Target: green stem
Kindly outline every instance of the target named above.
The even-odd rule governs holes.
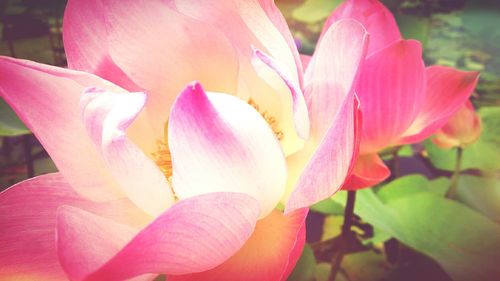
[[[356,191],[348,191],[346,206],[344,212],[344,223],[342,227],[342,233],[341,235],[342,241],[340,249],[333,255],[331,262],[331,268],[329,277],[327,281],[334,281],[339,270],[341,262],[343,258],[349,247],[348,243],[351,239],[350,238],[353,234],[351,230],[354,214],[354,206],[356,194]]]
[[[456,153],[456,157],[455,168],[451,181],[450,187],[446,195],[447,198],[454,199],[457,193],[458,181],[460,174],[461,168],[461,164],[463,152],[463,149],[460,147],[458,147]]]

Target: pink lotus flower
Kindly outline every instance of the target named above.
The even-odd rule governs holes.
[[[476,85],[478,78],[478,72],[467,72],[440,66],[425,67],[422,58],[422,47],[418,41],[402,39],[392,14],[377,0],[347,0],[330,15],[324,26],[320,41],[324,40],[325,35],[330,26],[343,19],[352,18],[362,23],[370,35],[370,41],[366,58],[363,64],[355,89],[360,101],[364,121],[361,134],[360,155],[355,165],[353,175],[343,188],[354,189],[371,186],[384,180],[390,172],[376,153],[388,147],[418,142],[423,140],[434,133],[466,102]]]
[[[468,101],[456,112],[455,112],[445,125],[437,131],[432,141],[438,146],[442,148],[447,149],[454,147],[465,147],[477,141],[480,137],[482,126],[480,116],[475,111],[472,102]]]
[[[359,23],[348,19],[331,26],[319,45],[316,60],[303,78],[301,61],[283,17],[271,1],[228,1],[214,7],[212,1],[200,1],[194,6],[191,1],[73,0],[68,3],[64,20],[64,41],[70,70],[4,57],[0,58],[0,93],[36,135],[61,172],[26,180],[0,194],[0,279],[73,280],[150,280],[161,272],[173,280],[285,280],[294,266],[304,246],[306,206],[332,195],[340,188],[352,169],[357,152],[358,107],[352,87],[366,49],[367,33]],[[285,201],[290,195],[284,214],[274,209],[280,200]],[[302,96],[301,89],[306,89],[306,99]]]

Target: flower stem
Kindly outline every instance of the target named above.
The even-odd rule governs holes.
[[[460,175],[463,150],[461,147],[458,147],[456,153],[456,157],[455,168],[451,181],[450,187],[446,195],[447,198],[454,199],[457,193],[458,181]]]
[[[344,255],[349,247],[348,243],[351,239],[350,238],[353,234],[351,227],[353,222],[354,212],[354,208],[356,193],[356,191],[348,191],[346,206],[344,212],[344,223],[342,226],[342,233],[341,235],[342,241],[340,249],[333,255],[331,263],[331,268],[329,277],[327,281],[334,281],[339,270],[340,269],[340,265]]]

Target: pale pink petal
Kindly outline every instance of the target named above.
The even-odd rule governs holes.
[[[298,51],[297,46],[286,21],[286,20],[281,12],[278,8],[273,0],[259,0],[260,5],[274,25],[282,35],[289,47],[291,51],[294,58],[297,71],[299,78],[299,82],[302,86],[303,80],[303,73],[307,65],[303,65],[302,55],[300,55]]]
[[[331,26],[324,36],[317,48],[313,57],[313,63],[308,67],[305,76],[305,96],[311,120],[311,133],[316,142],[320,142],[325,134],[329,129],[343,102],[346,97],[354,87],[360,65],[364,59],[368,42],[368,34],[361,24],[354,20],[341,20]]]
[[[180,12],[192,18],[194,18],[206,24],[215,26],[227,36],[235,47],[240,56],[240,60],[250,59],[251,53],[250,46],[253,45],[269,54],[274,58],[284,64],[291,74],[291,79],[300,84],[299,76],[300,64],[299,55],[289,31],[287,33],[286,23],[283,18],[279,15],[279,11],[271,0],[245,0],[221,1],[215,6],[211,0],[205,0],[193,2],[188,0],[174,0],[175,8]]]
[[[342,189],[347,190],[355,190],[367,187],[373,186],[383,181],[391,174],[389,169],[378,155],[374,153],[375,154],[360,155],[355,163],[354,168],[351,175],[347,180],[342,188]]]
[[[370,43],[368,49],[368,56],[386,47],[395,41],[402,39],[395,20],[391,13],[382,3],[377,0],[347,0],[334,10],[325,22],[320,39],[320,41],[330,26],[341,19],[350,18],[357,20],[365,27],[370,35]]]
[[[312,56],[303,54],[300,54],[300,58],[302,65],[304,69],[305,72],[308,67],[312,58]]]
[[[59,208],[57,228],[57,247],[62,266],[72,280],[122,280],[147,273],[186,274],[210,269],[224,262],[242,247],[252,233],[259,213],[258,202],[249,196],[238,193],[210,193],[178,202],[139,232],[131,228],[74,207]]]
[[[122,191],[111,176],[98,152],[87,134],[78,109],[80,97],[85,88],[95,86],[119,92],[124,90],[108,82],[90,74],[49,66],[27,61],[0,57],[0,94],[12,107],[24,122],[34,133],[54,161],[59,170],[63,173],[73,187],[81,194],[94,200],[106,200],[123,196]]]
[[[103,6],[100,0],[69,0],[66,6],[65,11],[63,25],[63,38],[66,56],[69,68],[83,71],[93,73],[114,83],[128,90],[138,90],[140,89],[115,63],[110,56],[108,48],[106,24],[104,20],[105,15]]]
[[[87,90],[82,97],[80,105],[84,121],[88,132],[103,156],[108,168],[131,201],[151,215],[155,216],[161,213],[174,202],[174,196],[164,175],[152,160],[145,155],[140,149],[129,140],[125,133],[126,130],[146,104],[146,93],[115,93],[93,88]]]
[[[357,158],[359,146],[359,130],[361,123],[361,115],[359,109],[359,103],[352,91],[345,99],[343,104],[331,124],[322,141],[316,149],[311,149],[310,159],[302,159],[307,164],[303,170],[287,203],[285,209],[285,215],[297,209],[309,206],[331,196],[341,188],[344,182],[349,175]]]
[[[368,154],[376,152],[395,143],[416,118],[425,99],[425,68],[422,59],[422,51],[421,44],[414,40],[400,40],[367,58],[362,67],[356,92],[359,97],[364,119],[361,142],[361,154]]]
[[[56,211],[59,206],[64,205],[76,206],[93,212],[100,215],[134,227],[142,227],[151,219],[126,199],[117,200],[100,203],[92,202],[81,197],[73,191],[71,187],[61,174],[56,173],[41,176],[21,182],[0,193],[0,280],[38,280],[42,281],[67,280],[66,276],[59,264],[55,244]]]
[[[286,217],[280,211],[274,211],[265,218],[258,222],[254,232],[250,238],[243,247],[233,256],[227,261],[214,269],[196,274],[180,276],[169,276],[168,281],[231,281],[235,280],[242,281],[275,281],[286,280],[301,254],[305,240],[305,218],[307,214],[307,209],[303,209],[295,212]]]
[[[425,98],[423,105],[417,117],[408,129],[403,135],[401,143],[412,143],[421,141],[430,136],[445,124],[448,120],[468,99],[472,93],[477,83],[479,76],[479,72],[468,72],[441,66],[431,66],[426,69],[427,82],[427,86]]]
[[[299,84],[295,83],[290,77],[289,71],[281,64],[258,49],[254,48],[253,52],[255,60],[259,60],[272,70],[279,76],[289,89],[291,94],[292,102],[294,124],[298,134],[302,139],[307,140],[309,137],[309,120],[308,111],[305,102],[303,94]]]
[[[176,96],[189,81],[198,80],[212,91],[235,92],[237,86],[238,64],[233,47],[224,34],[209,24],[191,19],[171,8],[172,1],[148,0],[122,0],[100,1],[71,0],[70,11],[66,12],[66,16],[71,16],[70,22],[64,26],[70,29],[71,36],[65,43],[71,41],[70,53],[76,52],[70,65],[85,67],[89,57],[103,56],[105,61],[111,61],[104,67],[104,71],[93,70],[115,82],[115,76],[107,73],[109,64],[116,65],[134,84],[151,93],[146,110],[159,140],[163,135],[163,129],[171,106]],[[75,58],[84,62],[74,62]],[[100,31],[92,33],[94,28]],[[78,40],[81,35],[82,43]],[[102,52],[95,49],[101,48]]]
[[[206,94],[198,83],[192,83],[179,96],[172,109],[169,121],[168,141],[173,165],[173,175],[172,184],[177,196],[181,199],[215,191],[229,191],[246,193],[257,199],[261,205],[262,217],[270,213],[276,206],[284,191],[286,178],[286,163],[278,141],[264,119],[251,106],[231,95],[210,93]]]

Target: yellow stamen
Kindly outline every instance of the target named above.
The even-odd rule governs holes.
[[[279,125],[275,117],[269,116],[269,114],[265,111],[261,111],[258,105],[254,100],[250,98],[247,102],[250,105],[257,111],[258,111],[265,120],[269,125],[273,131],[275,135],[278,140],[282,140],[284,136],[283,132],[279,129]]]

